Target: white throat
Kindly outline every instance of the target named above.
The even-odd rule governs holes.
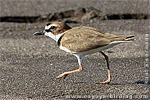
[[[65,33],[66,32],[62,33],[57,35],[55,35],[55,41],[58,42],[58,41]]]
[[[61,37],[61,36],[65,34],[65,32],[57,35],[55,35],[50,32],[46,32],[45,35],[53,39],[57,42],[58,42],[58,41]]]
[[[61,38],[62,34],[63,36],[65,32],[57,35],[52,34],[54,33],[49,32],[45,32],[45,35],[53,39],[57,42],[59,42],[57,41]],[[51,25],[47,26],[45,26],[45,29],[50,29]]]

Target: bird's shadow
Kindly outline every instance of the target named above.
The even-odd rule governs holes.
[[[135,84],[148,84],[149,86],[150,82],[150,81],[136,81]]]
[[[150,81],[146,82],[147,81],[137,81],[133,83],[126,83],[128,82],[124,83],[110,83],[110,85],[129,85],[142,84],[148,84],[149,86],[150,82]]]
[[[128,82],[124,83],[111,83],[111,82],[107,85],[129,85],[142,84],[148,84],[149,86],[150,82],[150,81],[146,82],[147,81],[137,81],[133,83],[126,83]],[[74,82],[74,84],[89,84],[89,82]],[[93,84],[103,84],[101,83],[92,83]],[[91,84],[91,83],[90,83],[90,84]]]

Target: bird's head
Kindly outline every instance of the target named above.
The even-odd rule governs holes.
[[[51,22],[53,23],[49,23],[45,25],[45,29],[44,30],[39,32],[35,32],[34,35],[44,35],[50,37],[56,41],[58,40],[60,36],[64,34],[64,32],[72,28],[65,23],[63,22]]]

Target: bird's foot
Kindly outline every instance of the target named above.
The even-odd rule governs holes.
[[[109,79],[108,79],[105,81],[100,83],[105,84],[109,84],[111,80]]]
[[[68,74],[69,73],[64,73],[66,72],[63,73],[56,77],[57,79],[60,78],[64,77],[64,80]]]

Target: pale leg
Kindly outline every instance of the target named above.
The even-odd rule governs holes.
[[[57,78],[59,78],[64,77],[64,78],[68,75],[73,73],[80,72],[82,69],[81,62],[81,58],[79,56],[75,55],[77,57],[79,66],[79,69],[71,71],[65,72],[56,77]]]
[[[111,79],[110,72],[109,63],[108,56],[104,53],[101,51],[101,53],[105,58],[107,65],[108,71],[107,69],[108,75],[108,79],[105,81],[100,83],[108,84],[106,83],[110,83]]]

